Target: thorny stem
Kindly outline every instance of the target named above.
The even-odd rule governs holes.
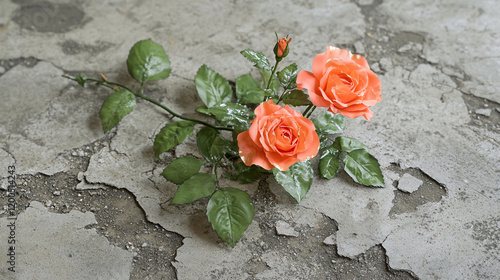
[[[178,114],[174,112],[167,107],[163,105],[155,100],[141,94],[135,92],[126,86],[118,83],[107,81],[99,80],[91,78],[85,78],[86,81],[92,81],[97,83],[97,85],[101,85],[116,90],[116,87],[120,87],[132,93],[137,97],[145,100],[158,106],[166,111],[172,115],[183,120],[190,121],[207,126],[217,130],[226,130],[231,131],[234,129],[223,127],[215,126],[209,123],[199,120],[189,118]],[[74,81],[79,81],[75,78],[67,75],[63,75],[63,77]],[[141,90],[142,92],[142,85]]]
[[[269,89],[271,84],[271,82],[278,66],[279,62],[278,60],[277,60],[274,67],[272,68],[272,72],[268,82],[267,85],[266,89]]]
[[[314,105],[312,104],[308,106],[303,113],[303,116],[306,117],[306,115],[311,109]]]
[[[286,93],[289,92],[288,90],[286,91],[284,91],[279,98],[277,103],[278,105],[280,101],[281,102]]]
[[[309,113],[306,118],[309,118],[317,107],[318,106],[313,106],[311,111]]]

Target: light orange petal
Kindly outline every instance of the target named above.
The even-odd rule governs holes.
[[[248,130],[239,134],[237,138],[239,149],[239,155],[246,166],[250,166],[254,164],[262,167],[267,170],[274,168],[274,166],[270,163],[265,154],[263,150],[256,145],[251,139],[249,135]]]
[[[293,157],[287,156],[283,156],[278,153],[266,153],[267,157],[269,161],[273,166],[281,171],[285,171],[292,165],[298,161],[297,157],[291,156]]]

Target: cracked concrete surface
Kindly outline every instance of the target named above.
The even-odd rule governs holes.
[[[21,185],[19,191],[19,254],[19,279],[28,279],[35,271],[40,279],[67,277],[102,279],[211,279],[496,279],[500,273],[500,215],[500,79],[500,27],[496,18],[500,3],[493,1],[414,0],[405,2],[390,0],[285,1],[272,4],[265,1],[198,1],[173,5],[158,1],[109,1],[105,4],[27,0],[0,3],[0,132],[0,176],[5,186],[8,166],[14,164],[20,179],[46,174],[45,181],[64,173],[81,183],[64,184],[62,204],[80,210],[66,211],[47,203],[59,191],[48,185]],[[329,181],[317,177],[307,197],[298,206],[270,177],[241,187],[254,198],[257,215],[242,240],[232,249],[220,241],[211,229],[204,213],[204,200],[185,206],[168,205],[177,187],[159,176],[164,167],[176,157],[188,154],[198,156],[193,138],[158,159],[154,158],[152,145],[155,133],[170,119],[143,101],[107,136],[103,136],[98,117],[100,106],[110,91],[89,85],[85,89],[60,77],[64,73],[97,76],[101,71],[109,78],[134,86],[124,64],[129,49],[138,39],[151,38],[164,46],[172,64],[173,72],[169,79],[148,84],[145,92],[181,114],[194,115],[193,110],[202,103],[197,99],[193,79],[198,68],[205,63],[230,80],[250,72],[251,65],[238,52],[250,47],[270,55],[275,32],[293,37],[289,58],[303,69],[310,70],[313,57],[328,45],[335,45],[364,54],[382,81],[383,101],[373,108],[375,115],[369,123],[360,119],[348,120],[345,135],[355,137],[370,147],[370,152],[378,158],[385,176],[386,188],[378,189],[359,187],[343,174]],[[176,272],[160,277],[163,271],[139,257],[148,245],[136,252],[128,245],[115,245],[120,238],[104,235],[100,224],[97,230],[84,228],[95,222],[89,206],[78,204],[79,195],[97,191],[107,193],[120,188],[129,193],[141,208],[147,220],[171,235],[179,234],[183,238],[169,264]],[[410,175],[423,184],[411,194],[401,192],[397,185]],[[45,258],[51,249],[80,252],[70,259]],[[297,237],[277,235],[276,222],[289,225]],[[66,238],[51,241],[54,230],[64,224],[70,225],[59,232]],[[7,213],[0,212],[0,235],[4,237]],[[137,234],[135,228],[116,231],[127,239]],[[0,270],[3,279],[10,276],[3,260]],[[36,240],[25,232],[30,228],[37,228]],[[76,200],[64,203],[65,196],[75,195]],[[40,219],[49,219],[55,226],[43,225]],[[2,205],[8,202],[3,189]],[[162,251],[159,246],[151,249],[157,254]],[[79,170],[75,170],[74,161],[80,161]],[[60,214],[47,212],[46,207]],[[489,108],[489,114],[479,114]]]

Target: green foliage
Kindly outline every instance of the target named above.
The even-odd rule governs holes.
[[[285,90],[297,88],[296,82],[296,79],[299,71],[298,70],[297,65],[294,63],[284,68],[282,71],[278,72],[278,77]]]
[[[113,93],[109,95],[102,105],[100,113],[100,117],[102,126],[104,132],[108,131],[114,127],[121,121],[123,117],[132,112],[136,104],[136,100],[134,94],[126,90],[122,90]]]
[[[204,64],[202,67],[200,67],[195,77],[195,83],[198,94],[203,103],[209,108],[213,106],[228,102],[231,102],[232,95],[232,91],[231,87],[226,79],[216,72]]]
[[[358,149],[359,150],[354,150],[348,153],[344,159],[345,170],[354,181],[361,184],[369,186],[380,187],[384,187],[385,185],[383,177],[378,161],[374,157],[364,150]]]
[[[353,138],[342,136],[338,136],[335,140],[333,144],[336,148],[342,152],[350,152],[359,149],[368,149],[368,147],[359,141]]]
[[[143,83],[147,81],[164,79],[168,77],[171,71],[170,61],[162,46],[154,42],[150,38],[136,43],[130,50],[127,60],[128,71],[132,77],[141,83]]]
[[[212,197],[211,197],[207,206],[207,217],[213,228],[221,239],[226,242],[232,247],[234,247],[252,221],[254,214],[254,207],[250,196],[245,192],[241,190],[229,187],[218,190]]]
[[[319,134],[337,134],[342,133],[345,127],[345,117],[340,114],[334,114],[328,111],[324,111],[313,120],[316,130]]]
[[[82,74],[81,74],[77,77],[77,81],[79,85],[83,87],[86,81],[86,76]]]
[[[212,174],[200,173],[195,174],[180,185],[173,198],[170,204],[181,204],[190,203],[195,201],[201,198],[209,196],[215,191],[216,187],[216,176]]]
[[[280,171],[274,167],[273,172],[276,181],[299,203],[303,199],[309,190],[312,184],[313,178],[313,169],[311,163],[308,161],[299,161],[291,166],[288,170],[284,171]]]
[[[236,79],[236,96],[239,103],[244,104],[258,104],[262,102],[265,98],[265,94],[264,90],[260,87],[259,82],[249,75],[246,74],[241,76]]]
[[[266,170],[256,165],[246,166],[243,162],[239,162],[231,166],[231,171],[226,173],[226,178],[230,179],[231,180],[236,180],[238,183],[243,184],[248,184],[253,182],[257,180],[262,172],[266,172]]]
[[[178,145],[184,141],[187,137],[193,134],[195,123],[190,121],[177,121],[165,125],[156,136],[154,142],[154,151],[156,156],[159,157],[160,154]]]
[[[232,103],[222,103],[224,104],[219,104],[207,109],[206,112],[213,115],[217,120],[220,124],[226,127],[244,127],[248,128],[250,124],[250,119],[254,117],[254,114],[245,106],[240,104]]]
[[[283,97],[283,102],[290,105],[295,106],[308,106],[312,104],[307,94],[306,94],[301,90],[293,90],[291,91],[286,93]]]
[[[253,65],[259,69],[264,70],[271,71],[271,66],[268,60],[264,54],[260,52],[256,52],[256,51],[249,49],[247,49],[240,52],[245,57],[250,61],[254,63],[255,64]]]
[[[327,179],[332,179],[337,173],[340,167],[340,153],[337,149],[332,146],[328,146],[323,152],[319,163],[319,169],[321,176]]]
[[[168,180],[176,184],[181,184],[195,174],[198,173],[203,163],[202,161],[196,158],[189,156],[176,159],[169,164],[164,170],[161,174],[164,177]]]
[[[207,127],[203,127],[197,134],[197,142],[198,148],[200,152],[205,159],[210,162],[216,162],[222,158],[229,150],[231,147],[231,142],[223,138],[217,130]]]

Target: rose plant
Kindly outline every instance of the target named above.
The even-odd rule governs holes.
[[[272,173],[276,181],[299,203],[305,196],[312,186],[314,170],[310,159],[320,154],[319,173],[324,179],[332,179],[342,167],[355,182],[368,186],[384,187],[384,180],[377,160],[367,152],[367,147],[355,139],[339,135],[345,127],[346,117],[353,118],[362,116],[369,120],[374,115],[368,108],[381,100],[380,81],[370,69],[366,60],[362,57],[334,47],[328,47],[326,52],[317,55],[313,61],[312,72],[300,70],[294,62],[278,71],[279,63],[289,54],[291,38],[278,38],[274,48],[275,63],[273,67],[263,53],[248,49],[241,52],[260,72],[260,80],[246,74],[235,79],[235,93],[227,80],[206,65],[200,67],[195,77],[196,90],[203,104],[196,111],[205,117],[196,119],[183,116],[144,94],[144,83],[167,78],[171,72],[170,61],[162,46],[150,40],[139,41],[131,48],[127,60],[127,67],[130,74],[139,84],[139,90],[135,91],[124,85],[110,81],[102,73],[100,79],[91,78],[81,75],[74,77],[63,75],[83,86],[90,81],[113,90],[104,102],[99,114],[104,132],[111,130],[128,114],[134,110],[137,98],[144,99],[168,112],[171,116],[181,120],[169,122],[156,134],[153,146],[154,154],[162,161],[160,155],[178,145],[193,134],[197,125],[203,126],[196,134],[197,145],[202,158],[187,156],[175,159],[166,166],[161,176],[179,186],[169,204],[186,204],[208,197],[206,214],[210,223],[221,239],[233,247],[242,236],[252,221],[254,210],[252,199],[246,192],[232,186],[222,186],[218,178],[224,177],[242,184],[251,183],[265,173]],[[312,119],[312,113],[318,107],[329,108]],[[199,172],[202,166],[208,167],[209,173]],[[232,131],[231,138],[220,131]],[[306,107],[301,114],[298,108]]]

